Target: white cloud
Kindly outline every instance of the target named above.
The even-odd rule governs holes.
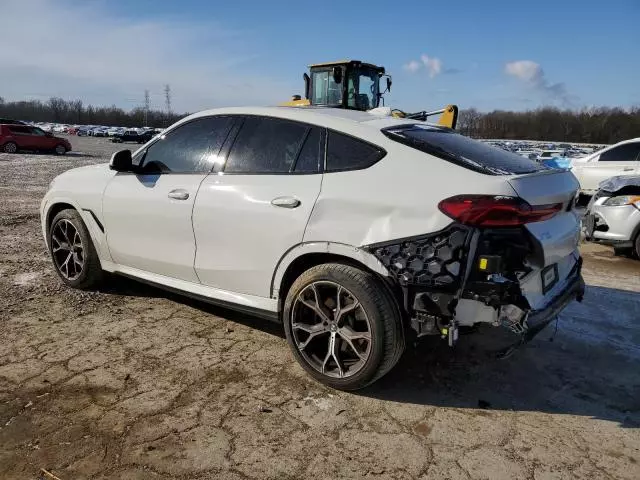
[[[434,57],[430,57],[425,54],[421,55],[421,60],[426,68],[428,72],[430,78],[433,78],[441,73],[442,67],[442,63],[440,59]]]
[[[164,84],[171,84],[173,109],[177,111],[192,111],[223,105],[272,104],[289,99],[291,93],[303,89],[292,79],[269,78],[252,65],[257,56],[245,48],[253,43],[250,32],[231,31],[212,21],[194,24],[166,19],[125,18],[114,15],[107,2],[71,4],[63,0],[3,0],[3,37],[15,39],[10,48],[0,48],[0,76],[3,80],[2,95],[7,99],[58,96],[82,99],[85,103],[112,104],[129,107],[141,104],[144,90],[150,89],[154,106],[163,106],[162,88]]]
[[[547,79],[544,71],[540,64],[530,60],[518,60],[520,61],[509,62],[505,64],[504,70],[506,74],[514,77],[523,82],[532,88],[555,100],[559,101],[563,106],[571,106],[577,98],[569,93],[564,83],[552,83]]]
[[[509,75],[511,75],[525,81],[534,83],[539,81],[543,76],[543,72],[541,66],[535,62],[527,60],[508,62],[505,66],[505,72]]]
[[[412,60],[404,65],[404,69],[411,73],[415,73],[422,69],[426,70],[430,78],[433,78],[442,73],[443,73],[443,62],[438,58],[434,57],[430,57],[426,54],[422,54],[419,61],[417,60]],[[457,73],[458,69],[450,69],[450,73]]]
[[[412,73],[416,72],[421,68],[422,64],[417,61],[413,60],[403,66],[408,71]]]

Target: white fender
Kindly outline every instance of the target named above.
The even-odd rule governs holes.
[[[361,248],[345,244],[329,242],[308,242],[299,244],[287,251],[284,256],[280,259],[273,276],[271,287],[271,298],[279,298],[279,288],[283,277],[289,266],[298,258],[304,255],[312,253],[326,253],[339,255],[350,258],[364,265],[371,270],[383,276],[389,276],[390,272],[387,269],[375,256]]]

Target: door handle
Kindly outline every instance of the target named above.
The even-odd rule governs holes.
[[[277,197],[272,200],[271,203],[274,206],[292,209],[297,207],[302,204],[297,198],[293,197]]]
[[[169,198],[179,200],[186,200],[189,198],[189,194],[186,190],[182,189],[176,189],[169,192],[168,195]]]
[[[632,167],[626,167],[622,169],[624,170],[622,171],[632,171],[636,169]]]

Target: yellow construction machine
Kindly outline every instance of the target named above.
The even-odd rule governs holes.
[[[391,76],[385,73],[384,67],[355,60],[342,60],[340,61],[309,65],[309,74],[304,73],[305,90],[304,99],[299,95],[294,95],[291,100],[282,104],[288,106],[305,106],[314,105],[367,111],[384,105],[383,95],[391,89],[392,81]],[[407,113],[397,109],[391,109],[391,115],[395,117],[414,119],[425,121],[431,116],[441,115],[437,124],[454,129],[457,123],[458,109],[457,105],[448,105],[442,109],[412,113]],[[385,87],[381,91],[381,82]]]

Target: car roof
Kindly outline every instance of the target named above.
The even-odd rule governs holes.
[[[186,121],[205,116],[230,114],[239,115],[253,115],[266,116],[287,119],[308,123],[329,128],[344,129],[349,130],[354,127],[369,127],[378,131],[383,128],[411,124],[422,124],[435,125],[411,119],[397,118],[387,115],[379,115],[368,112],[338,108],[306,106],[301,107],[285,106],[274,106],[270,107],[235,107],[212,109],[198,112],[182,120]]]

